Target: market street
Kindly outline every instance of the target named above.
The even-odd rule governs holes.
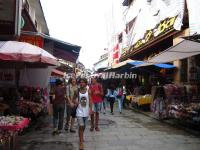
[[[174,149],[179,150],[199,150],[200,144],[200,138],[189,134],[181,129],[176,128],[160,122],[156,120],[139,113],[134,112],[131,110],[125,110],[122,115],[115,111],[113,116],[108,111],[105,115],[101,113],[100,120],[100,132],[89,132],[89,123],[85,133],[85,149],[88,150],[170,150]],[[47,124],[52,120],[46,120],[41,129],[31,132],[29,132],[24,135],[19,137],[18,146],[19,144],[19,150],[65,150],[63,149],[72,150],[78,150],[78,133],[67,133],[64,131],[59,135],[55,136],[51,135],[52,130],[51,125]]]

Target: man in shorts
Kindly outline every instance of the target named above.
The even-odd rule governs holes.
[[[93,109],[94,113],[92,114],[91,115],[91,126],[90,131],[93,131],[94,130],[94,126],[96,131],[100,131],[99,126],[99,114],[102,101],[103,93],[103,89],[101,84],[97,82],[96,78],[92,78],[91,82],[93,83],[90,86],[91,96],[93,104]],[[94,124],[94,119],[95,121],[95,127]]]

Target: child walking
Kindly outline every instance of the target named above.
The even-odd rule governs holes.
[[[76,112],[77,120],[79,128],[79,144],[79,148],[80,150],[84,150],[84,132],[86,127],[86,123],[88,119],[88,117],[92,112],[92,104],[90,91],[87,87],[87,79],[83,78],[81,78],[79,82],[80,82],[80,88],[77,93],[75,98],[73,99],[75,100],[77,104],[77,108]]]

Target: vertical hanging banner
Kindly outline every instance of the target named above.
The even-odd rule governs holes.
[[[113,50],[113,60],[114,64],[117,64],[119,60],[119,43],[117,43]]]
[[[190,35],[196,34],[200,34],[200,7],[199,9],[200,4],[200,0],[187,0],[187,6],[189,14],[189,21]]]
[[[0,38],[3,39],[7,39],[7,38],[15,36],[19,36],[21,31],[20,29],[21,25],[21,16],[22,4],[22,0],[0,0]]]

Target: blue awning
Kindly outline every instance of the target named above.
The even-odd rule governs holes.
[[[153,64],[156,66],[161,68],[172,69],[170,68],[175,68],[175,66],[174,65],[166,64]]]
[[[152,64],[152,65],[160,68],[171,69],[172,68],[176,68],[176,66],[169,64],[165,64],[162,63],[158,64]],[[130,64],[134,66],[134,68],[145,63],[144,61],[137,61],[133,60],[135,61],[129,62],[127,63]]]

